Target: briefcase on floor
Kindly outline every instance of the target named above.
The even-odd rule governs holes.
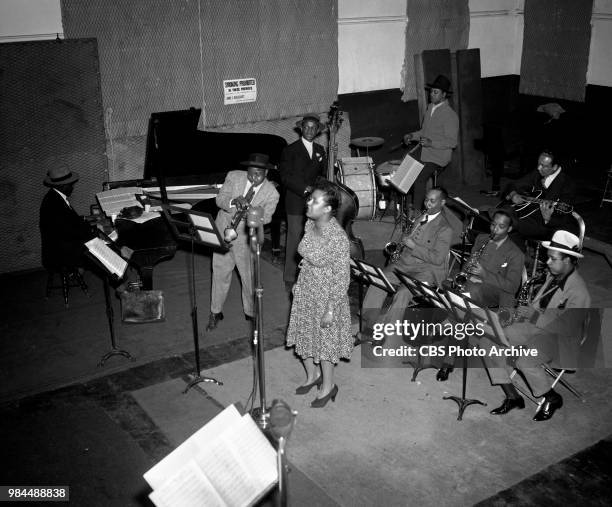
[[[159,290],[129,290],[121,293],[120,297],[121,307],[122,322],[129,323],[145,323],[165,321],[165,314],[163,292]]]

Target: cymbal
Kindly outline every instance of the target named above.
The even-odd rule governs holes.
[[[384,143],[384,139],[379,137],[361,137],[350,140],[350,144],[357,147],[364,148],[375,147],[380,146]]]

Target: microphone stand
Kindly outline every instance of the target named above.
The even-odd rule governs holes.
[[[261,270],[260,261],[261,247],[263,243],[263,209],[256,207],[250,207],[247,219],[247,224],[249,227],[249,232],[251,251],[254,262],[254,275],[255,311],[255,323],[253,331],[253,340],[255,359],[256,377],[256,381],[259,385],[260,401],[260,407],[254,408],[251,412],[252,417],[262,430],[268,429],[270,413],[266,403],[265,380],[264,344],[263,321],[263,287],[261,281]]]
[[[194,247],[197,230],[195,226],[192,223],[189,227],[189,234],[191,238],[191,275],[190,279],[191,283],[192,301],[193,301],[191,313],[192,325],[195,353],[195,364],[196,368],[191,380],[182,393],[186,394],[190,388],[201,382],[210,382],[215,383],[218,385],[223,385],[223,383],[211,377],[202,376],[201,373],[200,359],[199,340],[199,331],[197,317],[196,281],[195,280],[195,256]]]

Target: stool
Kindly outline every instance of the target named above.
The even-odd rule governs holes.
[[[611,166],[607,174],[607,178],[603,193],[602,198],[600,205],[600,207],[602,207],[604,202],[612,202],[612,166]]]
[[[53,289],[61,288],[63,295],[66,309],[68,306],[68,298],[69,288],[80,286],[80,287],[88,298],[89,297],[88,288],[81,274],[78,270],[78,268],[71,268],[64,267],[60,268],[52,269],[47,268],[48,277],[46,287],[46,299],[48,299]],[[60,285],[53,285],[53,280],[56,273],[59,274],[60,280]]]

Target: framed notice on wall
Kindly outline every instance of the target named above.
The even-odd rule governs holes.
[[[242,78],[238,79],[223,80],[224,98],[224,105],[251,102],[255,102],[257,98],[256,78]]]

